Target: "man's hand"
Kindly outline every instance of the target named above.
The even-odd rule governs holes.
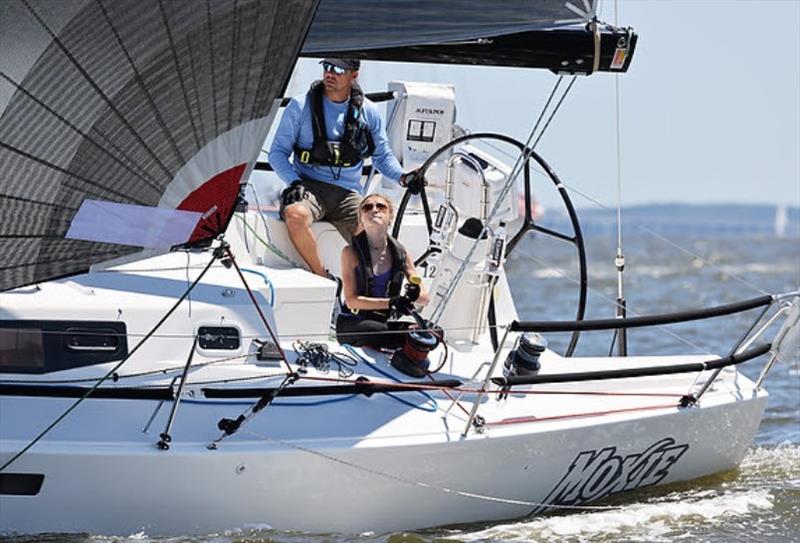
[[[414,308],[413,302],[405,296],[395,296],[390,298],[389,305],[389,309],[398,317],[406,315],[410,315]]]
[[[406,173],[401,176],[400,181],[401,186],[406,187],[411,194],[416,195],[421,193],[423,187],[427,185],[427,181],[425,180],[424,176],[419,173],[419,167]]]
[[[287,206],[302,200],[306,198],[306,190],[299,179],[292,182],[289,186],[282,191],[281,198],[282,207],[287,207]]]

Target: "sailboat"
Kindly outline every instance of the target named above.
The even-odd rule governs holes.
[[[254,0],[196,2],[6,0],[0,4],[0,276],[0,533],[203,534],[249,526],[305,531],[382,532],[512,518],[595,506],[601,499],[644,487],[690,480],[737,466],[756,432],[769,395],[762,386],[772,363],[798,355],[798,293],[767,295],[724,306],[661,315],[586,321],[586,257],[577,215],[557,174],[530,145],[499,134],[464,134],[434,142],[419,161],[429,183],[419,200],[420,213],[406,212],[412,195],[404,194],[394,231],[416,257],[434,301],[419,317],[423,330],[443,332],[428,350],[378,351],[337,343],[330,322],[337,306],[337,283],[302,269],[275,212],[248,209],[241,197],[299,55],[523,67],[570,75],[627,71],[638,39],[632,30],[603,23],[595,16],[595,2],[496,0],[490,2]],[[581,262],[579,303],[574,321],[542,322],[519,320],[503,266],[506,258],[531,230],[573,244]],[[575,357],[581,332],[683,322],[760,309],[749,332],[722,355]],[[526,171],[535,161],[561,193],[574,230],[560,233],[538,225],[531,212],[532,190]],[[314,225],[324,257],[334,274],[343,241],[329,224]],[[519,151],[516,163],[506,164],[475,146],[480,139],[506,143]],[[737,370],[737,364],[767,356],[762,375],[755,383]],[[563,354],[548,348],[544,333],[570,331],[573,339]],[[766,342],[763,331],[783,319],[778,335]],[[521,186],[526,204],[519,213],[514,188]],[[396,362],[405,355],[420,373]],[[404,127],[415,111],[405,107]]]

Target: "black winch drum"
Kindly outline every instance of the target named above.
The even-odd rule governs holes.
[[[535,333],[528,333],[520,336],[515,347],[509,354],[504,365],[504,372],[506,376],[511,375],[528,375],[537,373],[541,365],[539,359],[542,352],[544,352],[547,346],[547,342],[545,338],[539,334]]]
[[[393,367],[404,374],[416,377],[422,377],[426,375],[430,362],[427,357],[428,353],[437,347],[439,341],[433,333],[421,330],[408,333],[406,340],[402,348],[397,350],[392,356],[390,362]]]

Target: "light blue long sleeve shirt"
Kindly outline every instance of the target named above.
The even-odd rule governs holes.
[[[276,174],[287,184],[301,177],[333,184],[361,193],[363,189],[361,182],[362,162],[350,167],[327,166],[304,164],[290,159],[296,145],[304,149],[310,149],[313,144],[312,105],[307,93],[292,99],[286,107],[270,148],[269,160]],[[383,123],[375,104],[365,97],[361,113],[370,130],[375,146],[375,150],[372,156],[373,164],[382,175],[397,182],[404,172],[391,150]],[[323,96],[323,109],[328,140],[340,141],[344,133],[344,122],[350,100],[338,103]]]

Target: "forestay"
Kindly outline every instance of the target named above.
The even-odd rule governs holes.
[[[281,96],[316,8],[316,0],[163,1],[151,0],[3,0],[0,4],[0,255],[0,290],[85,271],[93,264],[140,251],[147,238],[167,244],[187,235],[162,217],[164,209],[196,213],[187,243],[200,243],[223,231],[231,216],[241,182],[247,177],[269,129],[276,98]],[[90,242],[93,220],[98,232],[112,228],[131,240],[124,246],[100,235]],[[84,206],[78,239],[64,238],[77,212]],[[137,206],[115,216],[112,208],[95,202]],[[148,213],[156,205],[162,213]]]

